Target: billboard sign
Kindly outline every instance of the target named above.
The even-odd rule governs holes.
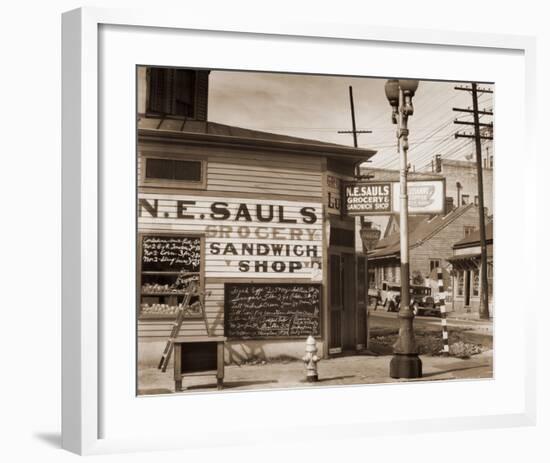
[[[378,215],[388,215],[400,212],[400,182],[390,182],[371,181],[367,182],[345,183],[344,190],[346,213],[351,216]],[[407,182],[408,194],[408,214],[442,214],[445,210],[445,180],[416,180]]]

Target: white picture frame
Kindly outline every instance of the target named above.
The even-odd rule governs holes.
[[[446,52],[469,56],[480,68],[455,70],[455,79],[491,81],[491,71],[481,65],[484,58],[495,56],[496,68],[509,61],[520,67],[509,80],[496,80],[496,149],[502,153],[520,146],[525,148],[525,159],[535,159],[532,141],[534,94],[535,39],[531,37],[392,28],[352,24],[280,23],[263,22],[227,24],[222,18],[175,14],[170,11],[125,11],[83,7],[63,15],[63,314],[63,381],[62,444],[65,449],[81,454],[160,449],[189,448],[266,442],[270,439],[316,439],[404,433],[414,426],[415,431],[445,430],[452,431],[494,427],[533,425],[535,421],[535,359],[526,354],[534,349],[534,304],[523,304],[525,317],[517,321],[518,339],[514,352],[506,347],[510,337],[505,310],[519,299],[503,299],[504,290],[514,276],[496,266],[495,301],[503,307],[496,324],[496,367],[494,380],[465,382],[458,384],[405,384],[308,390],[247,393],[182,397],[132,398],[132,357],[120,369],[121,388],[114,393],[101,376],[107,367],[111,377],[118,354],[105,351],[105,344],[120,336],[121,351],[130,352],[133,326],[127,326],[127,332],[114,332],[115,325],[105,324],[107,315],[100,308],[108,298],[102,275],[109,263],[103,258],[109,230],[102,225],[106,194],[132,195],[109,174],[112,160],[103,158],[99,152],[110,149],[110,141],[100,137],[104,117],[105,79],[101,66],[108,66],[109,54],[133,35],[135,49],[144,43],[139,38],[149,31],[155,31],[155,40],[164,41],[173,33],[191,34],[196,41],[208,37],[209,49],[205,44],[202,61],[197,57],[191,65],[224,68],[324,73],[329,67],[299,62],[289,54],[288,62],[247,62],[229,57],[214,63],[207,53],[225,40],[235,45],[237,38],[244,46],[277,41],[308,47],[320,46],[349,48],[360,46],[384,47],[384,54],[404,46],[411,52],[400,63],[381,60],[379,75],[398,75],[415,66],[416,54]],[[497,168],[496,197],[498,246],[506,249],[505,241],[527,236],[526,220],[535,215],[534,207],[525,207],[527,196],[535,187],[527,185],[513,197],[503,187],[511,169],[504,157]],[[275,410],[254,422],[236,418],[229,430],[214,426],[208,434],[200,433],[204,410],[212,412],[216,407],[229,413],[245,406],[253,410],[265,403],[266,394],[272,394],[274,407],[281,403],[306,404],[310,415],[296,417],[291,426]],[[443,389],[494,394],[494,401],[476,414],[465,408],[464,415],[452,410],[431,410],[428,414],[407,406],[406,394],[427,392],[438,398]],[[199,424],[179,433],[136,435],[132,430],[132,413],[144,417],[144,421],[155,420],[154,409],[161,413],[181,407]],[[334,401],[344,400],[343,393],[365,404],[370,416],[336,415]],[[377,410],[369,401],[373,395],[383,394],[382,388],[390,388],[396,400],[392,411]],[[524,123],[515,133],[499,132],[499,124],[506,128],[508,106],[522,105],[517,117]],[[522,208],[526,216],[514,231],[515,237],[506,231],[514,221],[506,211],[508,206]],[[109,119],[132,129],[134,120],[118,116],[136,110],[119,104],[120,113],[109,112]],[[521,259],[534,244],[524,239],[515,259]],[[512,89],[505,97],[511,101],[499,100],[499,88]],[[517,379],[509,370],[508,362],[517,367]],[[131,221],[129,216],[120,219],[126,230]],[[122,160],[118,167],[127,168],[132,158]],[[431,75],[420,75],[416,69],[413,77],[435,78]],[[507,356],[508,361],[499,365],[499,356]],[[124,414],[128,425],[126,433],[120,431],[124,425]],[[519,175],[528,173],[527,160]],[[130,321],[122,315],[116,322]],[[324,403],[320,411],[313,404]],[[131,295],[133,287],[122,290]],[[129,102],[136,93],[128,92]],[[144,56],[151,52],[143,46]]]

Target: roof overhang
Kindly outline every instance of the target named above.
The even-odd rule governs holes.
[[[301,142],[291,141],[271,140],[259,138],[251,138],[214,134],[139,128],[138,133],[139,142],[159,142],[172,144],[185,143],[189,145],[212,146],[219,146],[253,150],[267,149],[295,154],[321,156],[354,162],[365,162],[376,154],[375,150],[361,148],[347,147],[343,145],[318,144],[308,141]]]

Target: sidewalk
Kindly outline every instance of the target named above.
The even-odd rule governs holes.
[[[492,378],[493,351],[489,350],[465,360],[451,357],[421,356],[423,367],[423,378],[412,380],[393,379],[389,377],[389,364],[392,356],[379,356],[357,355],[321,360],[318,365],[319,379],[317,383],[306,383],[303,363],[299,361],[272,363],[271,362],[252,365],[230,365],[225,367],[224,390],[251,390],[310,387],[361,384],[390,383],[409,381],[426,381],[464,379]],[[154,367],[139,370],[139,395],[175,393],[172,371],[164,373]],[[183,394],[193,392],[216,391],[216,381],[214,376],[197,376],[183,378]]]

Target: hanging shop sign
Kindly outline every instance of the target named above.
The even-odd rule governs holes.
[[[386,215],[400,212],[400,182],[390,182],[371,181],[363,182],[345,183],[344,194],[346,214],[352,216],[377,215]],[[444,213],[445,207],[445,180],[416,180],[407,182],[408,196],[408,214],[437,214]]]
[[[381,235],[381,230],[374,228],[360,228],[360,236],[365,250],[373,250],[380,239]]]

